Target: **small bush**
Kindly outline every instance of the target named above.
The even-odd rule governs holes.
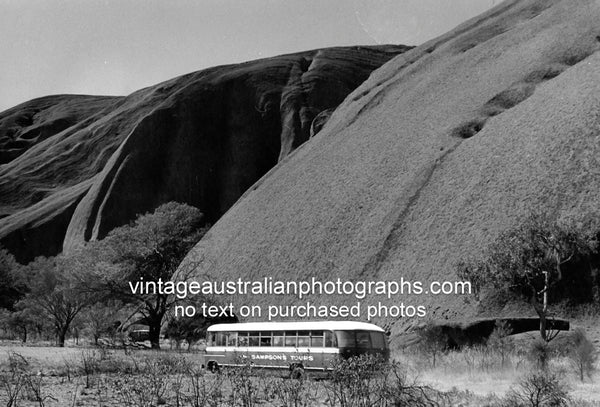
[[[325,384],[325,387],[328,398],[328,405],[333,407],[338,405],[341,407],[373,405],[381,389],[381,379],[382,375],[378,374],[383,365],[383,360],[367,354],[345,359],[338,359],[333,362],[329,382]]]
[[[94,375],[98,372],[100,360],[98,356],[95,351],[91,350],[83,350],[81,353],[81,371],[85,376],[86,384],[85,388],[90,388],[92,384],[92,380]]]
[[[503,407],[568,407],[570,399],[566,385],[562,382],[556,374],[543,371],[537,371],[529,374],[521,379],[517,386],[511,389],[504,400]]]
[[[584,376],[588,376],[590,379],[595,369],[595,364],[598,358],[596,350],[593,344],[587,337],[584,330],[580,329],[574,330],[574,332],[571,346],[568,355],[572,368],[582,382],[584,380]]]
[[[17,404],[22,395],[22,391],[23,391],[26,384],[25,377],[24,375],[18,375],[14,377],[4,374],[0,374],[0,393],[1,397],[6,403],[6,407],[12,407],[17,406]]]
[[[553,351],[549,343],[541,339],[537,339],[531,344],[530,351],[528,357],[531,363],[539,370],[547,370],[548,364],[552,357]]]
[[[506,322],[498,321],[494,330],[487,340],[487,347],[498,355],[501,363],[501,367],[505,367],[507,361],[513,349],[514,345],[512,338],[509,336],[512,331]]]
[[[118,391],[118,397],[120,402],[125,406],[150,407],[165,404],[165,396],[169,383],[168,379],[169,369],[162,364],[159,359],[153,359],[149,358],[145,360],[142,370],[143,373],[132,375],[122,375],[114,381],[114,386]]]
[[[419,329],[417,332],[419,339],[418,349],[423,354],[428,357],[431,362],[433,368],[435,368],[438,356],[447,348],[447,337],[440,326],[429,323],[425,326]]]
[[[244,407],[251,407],[259,404],[260,400],[259,397],[260,389],[257,382],[253,377],[257,375],[258,371],[251,365],[250,361],[246,359],[243,359],[238,362],[238,366],[224,370],[225,380],[230,384],[231,392],[229,399],[229,405],[235,406],[240,405]]]
[[[380,358],[368,355],[361,356],[336,361],[333,366],[333,370],[329,381],[324,384],[327,405],[331,407],[385,407],[389,406],[404,407],[422,407],[439,405],[440,393],[426,386],[421,386],[415,381],[410,380],[406,371],[397,361],[387,364]]]
[[[204,369],[196,369],[190,368],[187,373],[187,377],[190,393],[183,398],[193,407],[216,407],[220,405],[220,401],[223,397],[222,390],[224,375],[212,375],[208,379]]]
[[[267,382],[270,392],[268,399],[278,402],[275,405],[283,407],[309,407],[318,404],[317,392],[318,388],[314,383],[309,380],[300,380],[288,378],[272,378]]]

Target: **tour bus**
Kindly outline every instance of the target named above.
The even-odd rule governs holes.
[[[337,357],[347,358],[364,354],[380,356],[385,363],[389,360],[389,352],[385,330],[371,323],[344,321],[321,321],[303,322],[262,322],[219,324],[210,326],[207,331],[207,344],[205,358],[205,366],[209,371],[216,372],[222,367],[241,366],[249,363],[254,367],[289,370],[291,377],[298,378],[303,376],[305,371],[316,372],[326,372],[331,369],[333,359]]]

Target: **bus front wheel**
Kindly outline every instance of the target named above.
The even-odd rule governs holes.
[[[212,373],[218,373],[219,371],[219,367],[217,363],[218,362],[210,361],[207,366],[209,372],[210,371]]]
[[[293,366],[290,373],[290,378],[298,380],[303,380],[306,376],[305,369],[301,366]]]

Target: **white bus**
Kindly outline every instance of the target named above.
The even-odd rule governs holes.
[[[337,357],[347,358],[364,354],[379,356],[387,363],[389,352],[385,331],[376,325],[362,322],[342,321],[322,321],[306,322],[263,322],[220,324],[210,326],[207,331],[207,344],[205,358],[205,367],[214,373],[222,367],[239,366],[249,363],[254,367],[289,370],[291,377],[302,377],[305,371],[326,372],[331,369],[332,361]]]

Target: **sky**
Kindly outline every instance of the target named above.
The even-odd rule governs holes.
[[[212,66],[240,62],[292,52],[332,46],[381,44],[386,43],[418,45],[447,31],[497,4],[500,0],[0,0],[0,111],[36,97],[61,93],[111,95],[126,95],[138,89],[184,74]]]

